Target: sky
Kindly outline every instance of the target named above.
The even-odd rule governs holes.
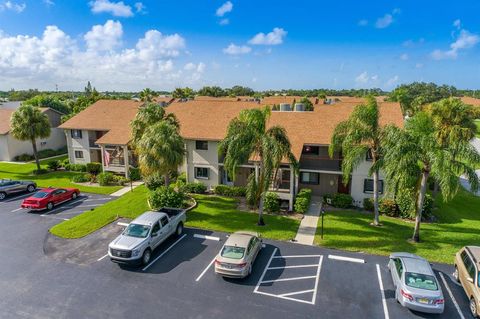
[[[167,90],[187,86],[197,89],[206,85],[226,86],[243,85],[258,90],[291,88],[300,89],[326,88],[339,89],[378,87],[388,91],[403,83],[423,81],[447,84],[466,89],[480,89],[480,0],[437,1],[427,0],[359,1],[208,0],[62,0],[0,0],[0,90],[37,88],[41,90],[82,90],[88,80],[100,91],[138,91],[146,87],[156,90]]]

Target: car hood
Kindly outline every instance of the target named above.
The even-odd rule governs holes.
[[[111,248],[117,249],[130,250],[135,248],[146,240],[146,238],[141,238],[133,237],[129,236],[119,235],[116,239],[111,242],[109,246]]]

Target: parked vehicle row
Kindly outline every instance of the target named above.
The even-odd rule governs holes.
[[[13,180],[9,179],[1,179],[0,182],[0,201],[4,200],[7,196],[20,193],[23,192],[27,192],[31,193],[35,191],[37,187],[36,183],[32,181]]]

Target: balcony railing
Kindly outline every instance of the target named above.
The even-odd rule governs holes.
[[[94,148],[100,148],[99,145],[98,146],[95,142],[97,141],[95,140],[89,139],[89,147]]]
[[[319,170],[332,171],[341,171],[342,160],[340,159],[318,158],[313,158],[308,157],[306,158],[302,156],[300,160],[299,165],[301,169]]]

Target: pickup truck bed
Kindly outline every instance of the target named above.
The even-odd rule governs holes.
[[[164,207],[157,211],[159,212],[167,214],[169,218],[172,218],[186,211],[184,209],[174,208],[166,208]]]

